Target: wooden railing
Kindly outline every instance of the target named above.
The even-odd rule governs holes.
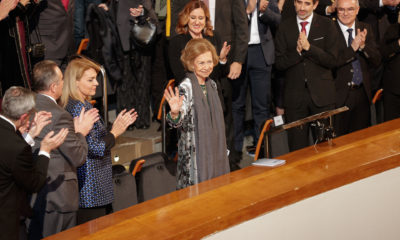
[[[158,239],[198,239],[285,206],[324,192],[385,171],[400,166],[400,119],[359,131],[333,140],[333,145],[323,143],[278,157],[287,161],[286,165],[277,168],[259,167],[252,166],[146,202],[84,224],[52,236],[46,239]]]

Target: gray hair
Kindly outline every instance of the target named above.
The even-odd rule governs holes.
[[[351,0],[357,5],[355,6],[361,6],[359,4],[359,0]],[[340,0],[336,0],[337,4]]]
[[[49,90],[51,84],[57,81],[57,76],[56,69],[58,66],[54,61],[48,60],[44,60],[40,62],[39,62],[34,66],[33,73],[33,89],[37,92]]]
[[[11,87],[5,92],[2,103],[2,109],[1,114],[10,119],[16,122],[22,115],[26,113],[30,113],[35,110],[35,96],[34,92],[33,92],[28,89],[22,87],[15,86]]]

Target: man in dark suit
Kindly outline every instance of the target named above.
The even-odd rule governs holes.
[[[265,0],[248,0],[246,11],[249,17],[249,32],[250,38],[248,44],[247,58],[244,64],[243,70],[239,78],[232,80],[232,88],[233,92],[232,101],[232,109],[234,128],[234,146],[236,151],[241,152],[243,147],[245,113],[247,86],[250,86],[251,95],[252,111],[254,123],[254,130],[255,136],[254,143],[257,143],[260,130],[264,121],[270,117],[271,85],[271,77],[272,65],[275,60],[275,48],[271,28],[277,27],[281,18],[280,12],[276,0],[270,0],[269,2]]]
[[[370,126],[370,104],[372,99],[371,94],[371,83],[372,75],[369,71],[380,64],[381,57],[377,47],[371,27],[367,24],[356,20],[357,15],[360,7],[357,0],[338,0],[337,5],[337,12],[338,20],[336,25],[338,30],[341,34],[340,41],[340,48],[338,60],[338,66],[335,70],[336,98],[336,107],[340,107],[345,106],[349,107],[349,111],[336,115],[335,120],[335,132],[339,136]]]
[[[0,156],[0,198],[0,239],[8,240],[19,239],[20,222],[20,217],[32,214],[27,201],[27,193],[38,192],[45,182],[48,165],[51,151],[59,146],[64,140],[68,132],[68,129],[63,129],[57,134],[53,136],[54,130],[46,135],[41,144],[37,158],[33,160],[32,148],[24,139],[19,131],[22,128],[28,129],[29,119],[30,115],[34,112],[35,102],[35,98],[34,93],[21,87],[12,87],[6,91],[3,98],[0,119]],[[52,115],[42,112],[37,114],[27,136],[32,141],[40,132],[44,125],[49,123],[48,117]]]
[[[36,98],[36,110],[45,111],[52,113],[52,122],[46,126],[35,140],[36,143],[33,149],[35,151],[43,140],[45,135],[52,130],[56,131],[59,129],[66,128],[70,131],[63,144],[58,147],[56,151],[52,154],[51,159],[47,173],[47,180],[45,185],[38,194],[33,196],[31,203],[34,212],[34,216],[30,222],[29,231],[29,237],[32,239],[40,239],[70,228],[76,225],[76,214],[78,209],[79,193],[76,171],[77,167],[81,166],[86,160],[88,149],[85,137],[93,127],[94,122],[98,120],[98,113],[97,109],[92,109],[86,112],[82,112],[80,117],[74,120],[70,114],[57,104],[57,100],[61,97],[63,86],[63,75],[55,62],[49,60],[45,60],[36,64],[33,70],[33,78],[34,88],[37,93]]]
[[[53,60],[64,69],[67,63],[67,57],[75,52],[74,36],[73,36],[75,0],[48,0],[39,2],[38,10],[34,16],[35,20],[30,21],[35,24],[36,29],[39,33],[42,42],[45,46],[44,59]],[[31,31],[31,40],[33,44],[41,40],[37,38],[37,34],[35,31]]]
[[[279,70],[284,71],[285,77],[284,104],[287,122],[291,122],[324,111],[329,110],[334,108],[335,98],[335,87],[331,69],[335,67],[338,54],[338,33],[336,28],[331,20],[313,13],[318,4],[317,0],[295,0],[296,17],[291,17],[281,23],[277,32],[275,41],[276,47],[276,66]],[[309,140],[309,125],[307,124],[300,128],[292,129],[288,130],[289,147],[291,151],[299,149],[308,146]]]

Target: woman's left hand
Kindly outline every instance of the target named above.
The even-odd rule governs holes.
[[[130,15],[134,17],[136,17],[140,16],[143,12],[143,5],[140,5],[136,8],[132,8],[128,9],[130,10]]]
[[[110,131],[114,136],[116,138],[126,131],[126,130],[128,127],[129,126],[135,122],[138,116],[137,111],[136,113],[135,109],[131,109],[130,111],[126,111],[126,109],[124,109],[124,110],[120,112],[113,124],[112,127],[111,131]]]
[[[227,60],[227,55],[229,54],[231,47],[231,45],[228,45],[226,41],[225,41],[222,48],[220,52],[219,60],[223,62],[226,62]]]

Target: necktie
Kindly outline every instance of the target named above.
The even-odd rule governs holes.
[[[61,0],[64,7],[67,12],[68,10],[68,8],[69,0]]]
[[[301,32],[305,32],[303,33],[307,35],[306,26],[308,23],[307,21],[306,21],[304,21],[300,23],[302,28],[301,27]]]
[[[356,55],[356,58],[353,62],[352,60],[353,73],[353,77],[352,82],[357,85],[359,85],[362,83],[363,79],[362,75],[360,62],[358,59],[358,55]],[[353,40],[352,33],[353,30],[354,29],[351,28],[347,29],[347,31],[349,33],[348,42],[348,46],[351,46],[351,44]]]

